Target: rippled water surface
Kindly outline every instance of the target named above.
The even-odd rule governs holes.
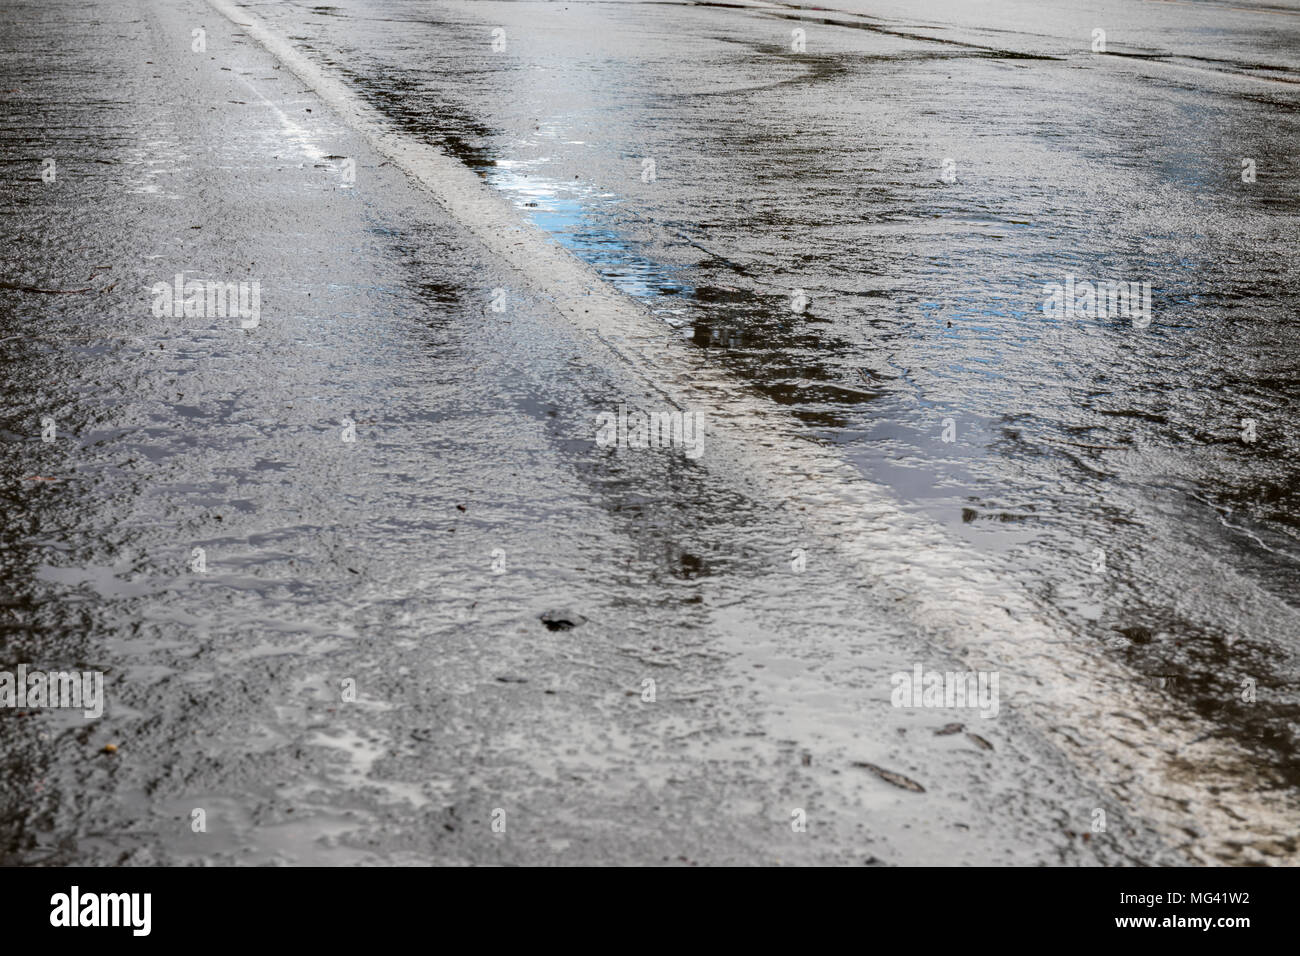
[[[841,4],[839,10],[717,11],[685,3],[665,22],[654,4],[554,5],[541,17],[525,4],[447,4],[431,14],[397,3],[361,2],[300,19],[306,43],[342,64],[395,121],[462,157],[561,241],[686,333],[710,358],[797,414],[814,437],[841,446],[864,473],[986,554],[998,569],[1150,681],[1139,693],[1172,694],[1259,749],[1272,768],[1296,785],[1296,597],[1300,592],[1297,281],[1297,11],[1192,3],[1172,17],[1157,4],[1112,3],[1087,14],[1008,3],[992,9]],[[1067,278],[1150,283],[1153,319],[1044,315],[1045,286]],[[1245,709],[1235,702],[1245,675],[1268,687],[1268,703]],[[1106,56],[1090,51],[1093,22],[1112,25]],[[806,30],[806,52],[791,52],[792,24]],[[508,48],[494,55],[486,45],[499,25]],[[1255,159],[1256,182],[1242,182],[1242,158]],[[1255,420],[1257,440],[1243,441],[1244,420]]]
[[[1222,771],[1243,792],[1294,801],[1300,786],[1299,437],[1300,7],[1109,0],[1081,13],[1064,4],[866,2],[742,9],[711,3],[273,2],[249,6],[381,112],[393,131],[441,147],[507,198],[517,212],[649,310],[683,347],[880,489],[879,529],[905,514],[940,526],[957,547],[899,535],[900,581],[864,581],[827,547],[791,574],[791,548],[807,544],[797,507],[756,494],[720,460],[616,455],[591,440],[596,413],[663,397],[553,315],[546,290],[531,289],[243,34],[198,0],[59,2],[8,7],[0,132],[5,268],[0,286],[5,394],[3,662],[104,668],[114,706],[107,722],[4,714],[0,862],[556,862],[560,861],[873,862],[1159,863],[1185,859],[1117,808],[1113,839],[1083,842],[1097,781],[1067,764],[1013,708],[978,739],[939,732],[953,718],[890,707],[889,676],[935,651],[927,623],[893,607],[892,588],[954,603],[950,621],[1029,594],[1072,667],[1096,663],[1101,698],[1136,729],[1104,745],[1123,752],[1173,712],[1249,757]],[[145,289],[178,273],[262,282],[265,321],[254,335],[223,322],[151,316]],[[1047,287],[1068,278],[1150,283],[1152,320],[1046,314]],[[526,809],[514,844],[477,835],[504,794]],[[1295,834],[1269,819],[1249,859],[1295,856]],[[818,844],[791,836],[789,801],[824,807]],[[1034,715],[1068,741],[1080,718],[1064,698]],[[872,779],[864,765],[925,780],[925,803]],[[1197,781],[1198,740],[1171,739],[1170,766]],[[1052,647],[1026,640],[1020,665],[1041,675]],[[194,805],[219,822],[206,842],[184,829]],[[33,186],[46,154],[61,157],[58,189]],[[196,16],[209,26],[207,60],[188,50]],[[663,708],[638,706],[647,674],[660,679]],[[588,619],[572,632],[542,626],[558,610]],[[360,682],[359,707],[338,707],[340,679]],[[60,443],[33,438],[45,415],[59,420]],[[186,572],[193,547],[207,550],[210,572]],[[508,290],[509,314],[489,311],[494,289]]]

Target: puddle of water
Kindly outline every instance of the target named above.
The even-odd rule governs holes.
[[[478,170],[492,186],[508,196],[527,218],[581,258],[626,294],[645,300],[692,296],[695,290],[677,275],[678,270],[637,252],[638,242],[614,224],[615,213],[621,201],[611,193],[570,186],[531,171],[539,164],[498,159],[495,165]],[[654,312],[668,316],[684,314],[686,303],[671,308],[656,300],[652,305]]]

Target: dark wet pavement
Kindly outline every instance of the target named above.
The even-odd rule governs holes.
[[[4,764],[0,858],[7,862],[562,862],[1103,863],[1290,860],[1295,831],[1269,818],[1245,847],[1164,796],[1161,781],[1116,782],[1057,753],[1080,716],[1066,701],[972,725],[993,749],[938,729],[963,715],[890,708],[890,674],[946,662],[944,642],[826,549],[794,575],[790,549],[808,543],[800,519],[710,458],[610,455],[592,442],[596,413],[656,397],[598,346],[553,320],[544,291],[500,262],[230,23],[203,3],[120,2],[7,6],[3,130],[5,463],[3,662],[104,669],[111,703],[105,720],[0,711]],[[1163,727],[1156,714],[1185,714],[1236,755],[1234,786],[1296,808],[1297,560],[1296,118],[1300,7],[1118,2],[1074,14],[1055,4],[839,4],[837,10],[666,3],[356,3],[256,5],[257,14],[347,81],[401,131],[455,155],[700,354],[891,493],[902,511],[937,523],[1006,587],[1030,595],[1136,724]],[[262,284],[262,324],[152,316],[147,289],[180,273]],[[1151,283],[1152,321],[1045,316],[1043,286],[1067,276]],[[941,593],[950,583],[949,553],[914,550],[908,587]],[[905,792],[856,766],[867,762],[924,783],[924,794]],[[587,623],[551,632],[538,615],[569,607]],[[1147,819],[1154,806],[1174,817],[1183,844]],[[1096,806],[1112,813],[1109,833],[1084,835]],[[57,157],[58,181],[40,182],[42,157]],[[808,833],[791,832],[792,808],[808,809]],[[489,308],[494,288],[510,289],[504,316]],[[193,808],[207,810],[208,833],[190,831]],[[40,441],[42,417],[55,418],[59,440]],[[209,571],[189,571],[192,548],[204,548]],[[1091,52],[1092,29],[1107,30],[1107,54]],[[1184,757],[1183,785],[1208,770]]]

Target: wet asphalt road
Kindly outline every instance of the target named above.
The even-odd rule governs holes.
[[[1294,862],[1297,772],[1296,269],[1300,7],[1243,3],[937,4],[837,3],[837,10],[666,3],[261,3],[249,8],[376,108],[400,135],[443,148],[667,326],[683,348],[886,490],[900,515],[937,524],[1003,591],[1027,595],[1057,629],[1061,666],[1096,663],[1097,697],[1134,727],[1077,754],[1067,744],[1089,732],[1071,701],[1005,688],[999,717],[890,707],[891,673],[955,666],[960,639],[909,613],[782,500],[755,490],[728,455],[622,454],[595,445],[593,421],[620,402],[655,408],[657,386],[556,317],[543,280],[507,265],[233,23],[199,0],[6,5],[0,158],[5,260],[0,285],[5,463],[0,665],[104,670],[110,700],[105,718],[0,709],[0,860],[10,863],[1051,863]],[[152,315],[148,289],[178,273],[261,284],[262,323]],[[1043,315],[1043,287],[1070,275],[1151,283],[1153,323]],[[948,550],[910,545],[899,523],[909,592],[943,595],[960,575]],[[1175,786],[1261,797],[1268,812],[1233,829],[1172,793]],[[1168,753],[1161,776],[1126,777],[1123,753],[1157,740]],[[588,619],[571,630],[549,631],[538,616],[557,609]],[[868,772],[865,762],[922,783],[919,794]],[[57,181],[41,182],[42,158],[56,158]],[[978,736],[934,732],[960,720]]]

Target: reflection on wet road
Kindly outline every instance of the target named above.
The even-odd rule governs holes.
[[[307,44],[339,58],[398,121],[457,154],[527,208],[544,228],[685,332],[718,363],[798,414],[817,438],[836,443],[871,477],[964,539],[1142,677],[1256,748],[1279,778],[1297,786],[1296,597],[1299,578],[1297,263],[1291,247],[1300,232],[1297,141],[1299,11],[1241,5],[1110,3],[1088,13],[1031,4],[841,4],[837,11],[783,3],[751,10],[708,4],[624,4],[446,4],[396,37],[384,23],[402,4],[344,4],[299,26]],[[1044,286],[1070,277],[1150,283],[1155,321],[1143,329],[1124,316],[1046,316]],[[1243,674],[1269,687],[1268,704],[1240,707]],[[480,49],[499,24],[510,44],[496,56]],[[1094,29],[1109,27],[1105,53],[1093,53]],[[1239,439],[1246,419],[1259,423],[1255,442]],[[791,49],[794,24],[806,34],[801,53]],[[1243,182],[1243,159],[1253,159],[1254,181]]]
[[[889,706],[889,677],[935,651],[928,623],[897,611],[889,587],[1003,611],[1002,594],[1026,594],[1062,642],[1058,666],[1094,667],[1098,699],[1135,728],[1109,744],[1133,750],[1181,716],[1245,757],[1220,773],[1293,809],[1300,794],[1300,481],[1300,273],[1293,249],[1300,230],[1300,6],[1107,0],[1083,12],[1066,3],[838,0],[831,9],[790,3],[275,1],[250,8],[355,91],[403,136],[439,146],[509,200],[517,212],[648,309],[695,358],[796,423],[806,443],[847,461],[907,515],[942,528],[958,549],[899,541],[901,581],[862,581],[824,551],[790,574],[802,518],[714,462],[597,454],[589,423],[621,401],[657,402],[656,391],[550,318],[548,294],[514,275],[243,34],[198,1],[102,0],[83,27],[69,4],[13,25],[15,62],[0,159],[24,171],[43,150],[70,156],[61,193],[6,186],[4,295],[6,483],[6,662],[50,657],[108,668],[114,723],[0,729],[9,745],[4,860],[388,862],[640,859],[666,835],[709,861],[1111,863],[1293,859],[1296,843],[1270,819],[1246,848],[1201,832],[1149,781],[1094,779],[1048,748],[1081,720],[1066,694],[1021,724],[1010,699],[996,733],[951,734]],[[254,336],[202,320],[151,321],[138,290],[181,272],[262,281],[267,320]],[[1150,323],[1122,310],[1051,310],[1051,288],[1112,281],[1150,288]],[[506,791],[546,826],[523,850],[472,836]],[[209,844],[166,830],[200,799],[225,826]],[[823,843],[791,839],[791,800],[821,805]],[[133,735],[117,763],[60,762],[112,733]],[[1201,780],[1199,740],[1166,740],[1183,782]],[[179,42],[202,15],[214,41],[199,70]],[[1113,806],[1115,840],[1078,840],[1095,805]],[[660,677],[666,707],[629,710],[648,674]],[[42,415],[54,415],[72,446],[29,441]],[[112,100],[97,92],[98,56],[125,71]],[[542,628],[541,615],[574,609],[588,621],[568,633]],[[336,707],[339,675],[360,675],[361,708]],[[177,574],[195,545],[211,556],[213,574]],[[1026,673],[1050,671],[1043,644],[1025,640]],[[341,454],[335,433],[346,419],[364,439]],[[107,204],[95,166],[114,171],[118,202]],[[1155,805],[1175,822],[1156,833],[1140,817]],[[132,38],[114,48],[94,31],[106,23]],[[340,186],[340,163],[356,158],[358,181]],[[498,288],[510,299],[503,319],[486,304]],[[583,787],[585,812],[573,811],[564,788]],[[926,804],[896,792],[920,778]]]

